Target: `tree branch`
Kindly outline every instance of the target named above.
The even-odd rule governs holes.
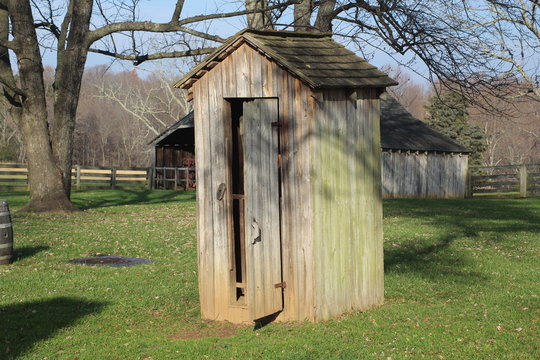
[[[160,32],[184,32],[209,40],[223,43],[226,39],[216,35],[212,35],[198,31],[185,27],[185,25],[204,21],[240,16],[261,12],[265,12],[280,9],[284,6],[290,4],[295,4],[300,0],[289,0],[283,3],[262,9],[246,10],[225,13],[221,13],[195,16],[176,21],[172,21],[167,23],[155,23],[150,21],[128,22],[124,22],[112,23],[88,32],[87,37],[87,45],[90,46],[98,40],[109,35],[120,32],[129,31]],[[177,9],[179,5],[177,2]]]
[[[7,88],[12,91],[17,95],[21,96],[23,99],[23,100],[27,98],[27,93],[23,90],[16,86],[12,84],[12,82],[8,80],[1,77],[0,78],[0,83]]]
[[[183,9],[184,4],[184,0],[178,0],[176,4],[175,9],[172,16],[171,21],[171,23],[178,23],[180,18],[181,13]]]
[[[139,65],[146,61],[151,60],[155,60],[167,58],[175,58],[191,56],[198,55],[202,55],[209,54],[217,48],[212,47],[210,48],[203,48],[192,50],[181,51],[163,52],[156,53],[152,54],[138,55],[127,55],[113,52],[106,50],[91,48],[88,51],[112,57],[123,60],[133,61],[134,65]]]

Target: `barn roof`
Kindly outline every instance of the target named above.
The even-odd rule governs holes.
[[[433,151],[447,152],[469,153],[470,150],[454,142],[445,136],[432,129],[425,123],[417,119],[404,108],[396,99],[387,94],[386,97],[381,99],[381,148],[389,150]]]
[[[183,118],[164,130],[164,131],[149,142],[149,145],[156,145],[165,139],[179,129],[190,128],[194,128],[194,115],[193,110]]]
[[[231,37],[220,47],[194,68],[173,86],[187,89],[201,77],[242,44],[247,43],[267,56],[303,81],[312,88],[359,88],[366,87],[377,88],[397,85],[397,83],[386,74],[338,43],[333,41],[330,34],[305,33],[282,31],[261,31],[246,29]]]

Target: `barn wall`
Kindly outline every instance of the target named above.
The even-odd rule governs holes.
[[[229,272],[228,263],[226,218],[230,215],[224,205],[226,201],[216,201],[215,196],[219,183],[229,183],[226,161],[228,149],[225,148],[225,119],[229,116],[227,98],[279,97],[279,116],[282,159],[282,213],[281,222],[283,278],[287,285],[284,291],[284,309],[277,320],[314,319],[311,209],[309,173],[310,155],[309,137],[313,103],[309,88],[250,47],[244,44],[223,60],[192,86],[194,99],[197,176],[199,286],[202,316],[207,319],[236,321],[249,321],[247,309],[229,306]]]
[[[412,152],[382,151],[382,173],[383,197],[388,198],[464,198],[466,194],[466,185],[468,161],[468,156],[464,154],[455,154],[422,152],[418,153]]]
[[[311,164],[312,168],[312,180],[311,189],[313,198],[314,252],[316,305],[316,320],[324,320],[351,310],[364,310],[382,303],[384,294],[383,279],[383,258],[382,209],[380,179],[380,134],[379,123],[380,115],[379,100],[375,90],[357,91],[357,100],[351,100],[351,93],[344,90],[324,90],[322,99],[317,105],[313,135]]]

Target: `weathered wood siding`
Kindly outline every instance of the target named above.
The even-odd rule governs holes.
[[[224,59],[192,86],[194,102],[197,175],[199,285],[202,315],[205,319],[226,320],[237,322],[250,321],[247,307],[234,307],[229,305],[230,275],[228,260],[226,218],[230,215],[223,205],[227,201],[217,201],[215,195],[219,184],[225,183],[230,190],[226,163],[228,150],[225,145],[225,119],[229,116],[226,98],[243,98],[274,97],[279,98],[280,145],[282,156],[282,181],[281,226],[283,279],[287,284],[284,294],[284,308],[278,319],[285,320],[313,318],[313,270],[310,186],[309,178],[310,150],[309,138],[311,110],[310,89],[298,80],[249,46],[244,44]],[[232,195],[227,191],[226,197]]]
[[[346,90],[325,90],[317,104],[313,134],[311,164],[312,168],[313,226],[314,289],[315,293],[315,320],[324,320],[351,310],[364,310],[382,303],[384,294],[383,277],[383,253],[382,210],[380,180],[380,136],[379,123],[380,113],[379,100],[375,90],[359,90],[354,97]]]
[[[458,154],[423,152],[397,151],[382,151],[382,173],[383,197],[388,198],[464,198],[467,190],[467,178],[468,156],[464,154]]]

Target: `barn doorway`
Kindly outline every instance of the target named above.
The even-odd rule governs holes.
[[[230,303],[234,306],[248,307],[251,319],[259,319],[283,310],[283,287],[281,257],[280,196],[279,141],[278,98],[263,98],[261,99],[229,99],[230,109],[230,122],[228,126],[226,139],[228,152],[230,173],[229,180],[231,190],[228,207],[230,209],[228,250],[231,275]]]

